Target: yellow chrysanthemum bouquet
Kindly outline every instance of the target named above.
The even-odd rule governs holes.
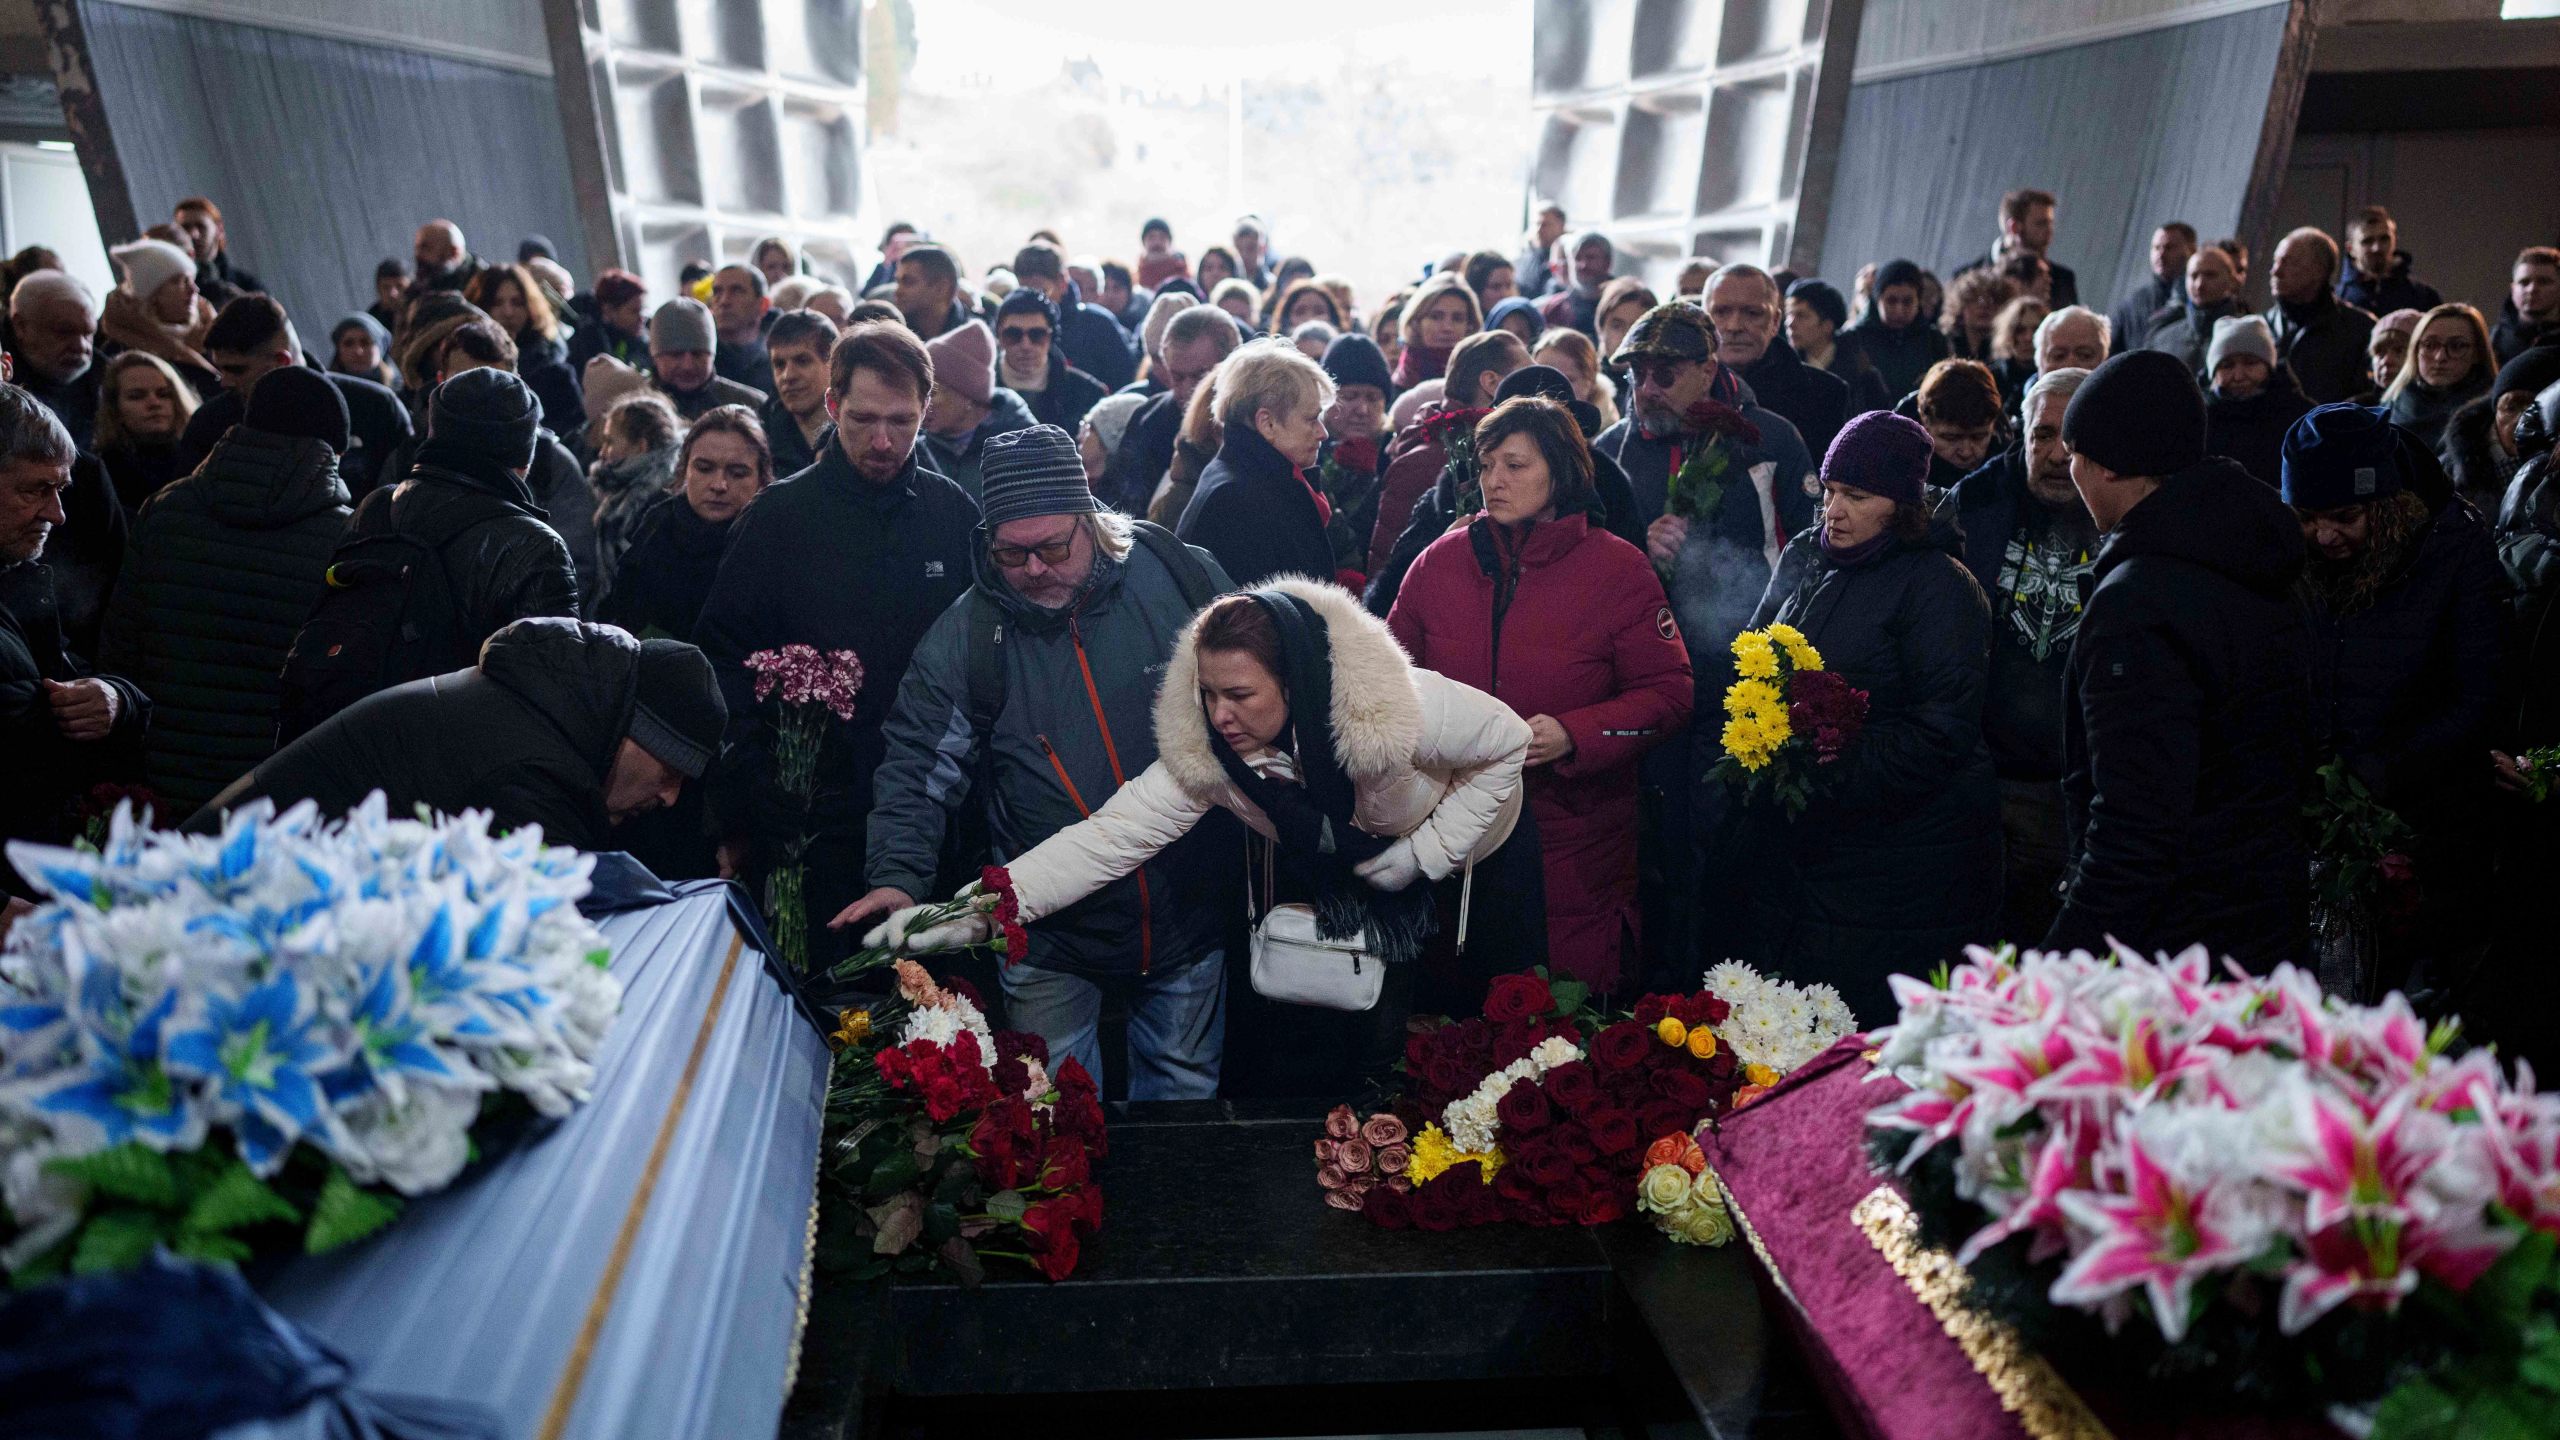
[[[1801,813],[1811,797],[1821,767],[1834,763],[1863,730],[1869,697],[1823,666],[1823,657],[1797,628],[1780,623],[1738,634],[1732,645],[1738,677],[1725,694],[1722,754],[1711,775],[1742,790],[1747,798],[1771,798],[1791,816]]]

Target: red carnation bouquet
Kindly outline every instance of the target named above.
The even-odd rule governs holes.
[[[1590,1007],[1587,987],[1540,970],[1495,979],[1480,1018],[1420,1018],[1411,1023],[1403,1064],[1405,1088],[1385,1110],[1362,1119],[1346,1108],[1335,1111],[1314,1151],[1326,1204],[1359,1213],[1384,1228],[1437,1230],[1505,1221],[1543,1226],[1603,1224],[1633,1213],[1648,1139],[1688,1130],[1728,1109],[1752,1076],[1716,1035],[1732,1008],[1710,991],[1644,996],[1628,1014]]]
[[[822,1154],[819,1256],[823,1265],[864,1278],[940,1267],[969,1285],[983,1279],[985,1259],[1005,1258],[1032,1265],[1050,1280],[1064,1279],[1078,1264],[1081,1241],[1100,1228],[1103,1201],[1093,1166],[1108,1152],[1103,1113],[1093,1078],[1071,1057],[1051,1071],[1046,1045],[1038,1035],[990,1029],[978,994],[963,980],[936,982],[916,960],[891,958],[885,948],[865,951],[834,972],[840,978],[887,966],[895,972],[895,990],[863,1006],[839,1010]],[[977,893],[953,900],[927,922],[940,924],[972,909],[991,908],[1009,954],[1027,945],[1006,871],[990,866]]]

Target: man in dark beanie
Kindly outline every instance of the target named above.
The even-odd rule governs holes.
[[[2105,539],[2065,676],[2065,807],[2073,856],[2048,946],[2102,950],[2111,937],[2146,953],[2200,944],[2260,972],[2307,954],[2308,861],[2299,826],[2309,731],[2306,638],[2291,590],[2305,563],[2302,529],[2280,500],[2233,462],[2204,454],[2205,400],[2185,365],[2174,356],[2146,349],[2115,356],[2093,371],[2066,406],[2063,428],[2074,483]]]
[[[1059,307],[1042,292],[1027,285],[1016,288],[998,307],[994,331],[998,346],[998,384],[1021,397],[1038,423],[1055,426],[1075,435],[1086,415],[1110,391],[1100,379],[1072,365],[1057,341],[1060,333]]]
[[[1042,425],[989,439],[982,471],[984,521],[971,589],[927,630],[898,689],[877,779],[866,866],[872,890],[833,918],[838,934],[859,936],[880,918],[942,892],[935,875],[946,829],[963,804],[981,809],[997,854],[1017,855],[1083,817],[1155,762],[1153,708],[1157,677],[1194,609],[1230,586],[1213,558],[1157,527],[1111,512],[1088,491],[1074,441],[1063,429]],[[1013,1026],[1043,1035],[1055,1055],[1100,1064],[1097,1024],[1105,986],[1126,994],[1131,1099],[1207,1099],[1217,1094],[1223,1029],[1223,928],[1233,908],[1237,829],[1224,823],[1200,828],[1083,903],[1032,926],[1029,958],[1002,971]]]
[[[526,477],[534,459],[542,409],[530,389],[511,372],[483,366],[438,384],[429,401],[429,432],[404,480],[366,495],[331,560],[329,589],[296,639],[284,673],[278,740],[287,743],[365,693],[467,665],[489,635],[520,617],[578,614],[579,591],[570,552],[528,490]]]
[[[2490,802],[2488,752],[2498,692],[2503,581],[2488,527],[2458,496],[2436,459],[2383,409],[2342,403],[2318,407],[2294,423],[2282,442],[2282,490],[2311,549],[2302,602],[2311,642],[2315,756],[2335,762],[2411,825],[2423,918],[2384,942],[2380,988],[2411,987],[2467,970],[2467,952],[2485,940],[2487,828],[2479,823]]]
[[[718,751],[727,711],[709,663],[695,646],[667,639],[636,640],[620,629],[559,618],[534,618],[510,624],[488,639],[476,665],[393,687],[348,708],[237,779],[186,823],[196,833],[218,833],[224,813],[263,796],[282,808],[310,799],[328,816],[343,814],[379,789],[391,814],[403,816],[419,805],[447,814],[485,808],[500,831],[538,823],[547,841],[592,851],[613,848],[611,829],[632,817],[674,804],[685,782],[701,777]]]
[[[219,438],[202,466],[154,494],[136,519],[101,642],[101,663],[161,699],[144,743],[146,781],[164,801],[163,822],[185,815],[273,752],[280,674],[296,633],[325,590],[327,566],[346,530],[351,510],[339,466],[350,436],[349,411],[338,389],[316,369],[289,365],[270,372],[252,387],[244,418]]]

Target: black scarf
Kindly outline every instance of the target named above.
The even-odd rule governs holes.
[[[1342,768],[1329,729],[1332,676],[1329,637],[1323,618],[1294,596],[1268,589],[1248,592],[1270,614],[1279,635],[1286,674],[1281,677],[1291,710],[1288,726],[1274,741],[1294,755],[1301,780],[1296,784],[1263,776],[1243,761],[1211,726],[1210,741],[1228,778],[1269,817],[1277,836],[1277,863],[1313,900],[1320,934],[1336,941],[1366,934],[1368,946],[1390,964],[1415,960],[1436,926],[1428,886],[1416,883],[1396,892],[1378,891],[1353,871],[1388,848],[1394,839],[1371,836],[1352,825],[1357,789]]]

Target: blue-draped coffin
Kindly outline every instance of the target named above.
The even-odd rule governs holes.
[[[626,1001],[600,1056],[592,1100],[562,1122],[469,1173],[450,1190],[415,1202],[395,1226],[344,1253],[298,1261],[259,1286],[266,1301],[353,1362],[358,1389],[472,1401],[494,1412],[509,1440],[772,1435],[795,1364],[808,1284],[815,1171],[828,1064],[827,1046],[768,968],[760,940],[734,919],[728,886],[701,883],[669,900],[602,918]],[[230,1429],[222,1440],[310,1434],[299,1422]]]

